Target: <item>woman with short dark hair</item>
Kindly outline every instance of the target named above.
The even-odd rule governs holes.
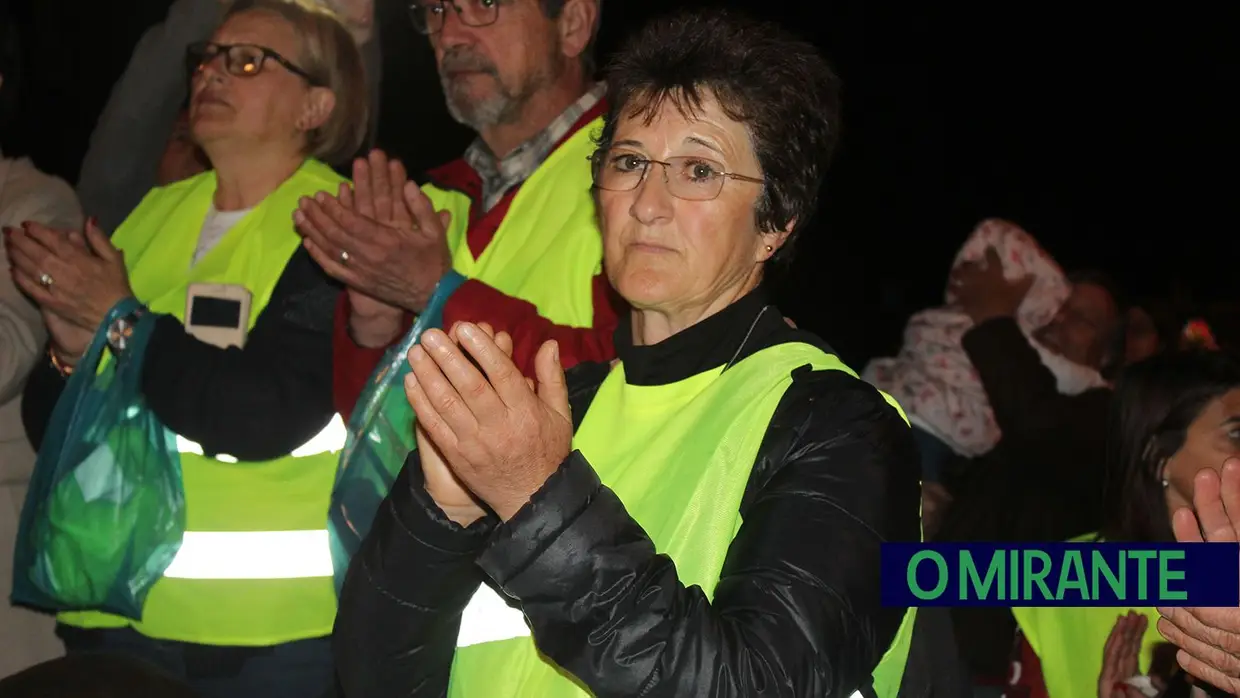
[[[786,254],[812,214],[838,132],[838,80],[813,48],[768,25],[713,11],[653,23],[632,40],[609,68],[609,111],[593,162],[606,274],[634,311],[616,332],[617,362],[579,365],[564,376],[553,341],[536,358],[538,385],[528,385],[508,356],[512,338],[474,323],[426,333],[409,355],[413,371],[405,387],[418,419],[418,441],[350,570],[342,594],[334,648],[344,692],[350,698],[441,695],[494,698],[584,696],[894,696],[900,686],[913,614],[881,604],[880,547],[883,542],[919,540],[917,457],[908,425],[893,400],[859,380],[817,336],[791,328],[759,287],[768,262]]]

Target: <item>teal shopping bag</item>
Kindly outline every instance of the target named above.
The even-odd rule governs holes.
[[[346,445],[342,451],[330,504],[328,525],[337,593],[341,587],[351,559],[368,533],[375,515],[410,453],[416,448],[413,411],[404,393],[404,378],[411,371],[406,356],[427,328],[441,328],[443,308],[449,296],[465,279],[450,272],[437,286],[425,309],[402,340],[388,350],[369,380],[350,418]]]
[[[67,384],[52,413],[21,515],[14,561],[12,602],[51,611],[97,610],[139,620],[146,595],[176,556],[185,528],[185,505],[179,457],[173,435],[147,407],[141,389],[143,359],[157,316],[146,312],[136,323],[124,354],[98,370],[107,349],[107,328],[117,319],[140,307],[135,299],[126,299],[111,310]]]

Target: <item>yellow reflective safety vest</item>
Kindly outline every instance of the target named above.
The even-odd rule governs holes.
[[[602,128],[601,116],[578,130],[555,149],[517,191],[492,240],[476,259],[465,238],[471,218],[471,200],[467,195],[428,184],[422,188],[437,209],[451,212],[448,236],[455,271],[468,278],[476,279],[511,297],[522,299],[536,306],[541,316],[556,324],[574,327],[591,327],[594,323],[592,279],[602,270],[602,243],[596,220],[589,158],[596,148],[592,139]]]
[[[1038,658],[1048,695],[1054,698],[1097,698],[1098,679],[1102,669],[1104,646],[1118,618],[1132,610],[1147,616],[1149,622],[1142,640],[1138,669],[1143,673],[1149,670],[1155,646],[1167,642],[1157,631],[1158,612],[1153,608],[1145,607],[1120,608],[1078,607],[1053,607],[1031,608],[1022,607],[1011,609],[1023,635]],[[1070,542],[1088,542],[1096,539],[1096,533],[1073,538]]]
[[[856,375],[836,357],[804,343],[789,343],[764,349],[728,368],[708,371],[667,386],[628,386],[623,365],[618,364],[601,385],[572,443],[590,462],[603,483],[613,490],[652,540],[659,553],[668,555],[674,562],[681,584],[698,587],[712,599],[729,548],[742,523],[739,510],[753,465],[774,412],[791,382],[793,370],[810,363],[815,370],[837,370]],[[521,610],[509,607],[491,587],[482,585],[464,611],[450,677],[449,698],[577,698],[591,694],[537,650]],[[897,695],[909,648],[915,610],[909,609],[895,640],[873,672],[874,689],[881,698]],[[901,409],[890,396],[883,395],[894,408]],[[651,466],[662,462],[676,467]]]
[[[70,625],[88,628],[129,626],[152,638],[219,646],[261,646],[330,635],[337,610],[325,518],[338,457],[347,433],[338,415],[324,430],[288,456],[261,463],[241,462],[225,454],[207,458],[198,445],[178,436],[187,511],[187,529],[180,550],[164,576],[150,590],[140,623],[98,612],[62,612],[59,620]],[[323,191],[334,192],[343,179],[322,163],[309,160],[229,231],[196,265],[190,265],[217,183],[213,171],[150,192],[114,234],[113,243],[124,252],[134,294],[154,312],[184,318],[189,283],[244,285],[252,293],[250,328],[267,304],[289,260],[301,243],[291,218],[299,199]]]

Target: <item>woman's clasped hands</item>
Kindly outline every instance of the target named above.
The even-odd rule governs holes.
[[[458,323],[448,332],[428,329],[408,356],[412,372],[405,378],[405,391],[416,416],[418,444],[427,491],[449,518],[465,526],[485,515],[484,505],[506,522],[522,508],[571,453],[572,429],[567,390],[557,344],[552,340],[541,346],[535,361],[537,381],[525,378],[511,358],[512,340],[505,332],[496,333],[486,324]]]
[[[92,220],[85,225],[84,233],[60,231],[35,223],[26,223],[22,227],[6,231],[6,241],[14,283],[40,307],[52,338],[53,346],[64,355],[75,357],[81,354],[110,309],[121,300],[133,295],[122,254]]]

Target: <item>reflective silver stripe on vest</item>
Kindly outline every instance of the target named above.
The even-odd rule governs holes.
[[[333,569],[327,529],[319,530],[253,532],[185,532],[181,547],[169,568],[164,572],[164,577],[186,579],[285,579],[333,576]]]
[[[340,415],[336,414],[328,424],[318,433],[302,445],[292,451],[290,455],[298,458],[327,453],[339,452],[344,448],[347,437],[347,426]],[[177,451],[181,453],[187,453],[199,455],[205,455],[200,445],[178,434],[175,437]],[[228,463],[237,463],[239,459],[227,454],[217,454],[214,459]]]
[[[187,579],[280,579],[330,577],[333,573],[328,530],[238,532],[186,531],[177,555],[165,573],[165,577]],[[296,457],[304,457],[343,450],[348,430],[340,415],[334,415],[332,420],[317,434],[289,455]],[[205,455],[200,445],[176,434],[177,452]],[[238,459],[227,454],[218,454],[214,459],[228,463],[237,463]]]
[[[464,610],[457,641],[457,648],[527,636],[532,634],[522,611],[509,605],[507,601],[488,585],[483,584],[477,590]]]

